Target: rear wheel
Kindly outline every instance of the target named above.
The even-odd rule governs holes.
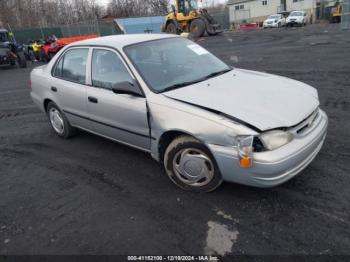
[[[170,34],[177,34],[177,32],[176,25],[172,22],[170,22],[166,27],[166,32]]]
[[[199,192],[209,192],[215,190],[223,182],[220,172],[213,156],[206,146],[194,138],[189,136],[180,136],[171,143],[166,150],[164,160],[164,166],[167,174],[172,181],[181,188],[188,191]]]
[[[191,35],[195,38],[198,38],[203,36],[205,32],[205,24],[203,20],[201,19],[196,19],[192,21],[190,25],[190,31]]]
[[[76,134],[76,129],[71,126],[66,117],[61,111],[55,103],[51,102],[50,102],[47,107],[47,113],[51,127],[57,135],[64,138],[68,138]]]
[[[19,52],[18,54],[17,52],[17,61],[20,68],[26,68],[27,66],[26,58],[23,52]]]
[[[28,55],[29,59],[29,61],[34,62],[36,59],[34,52],[31,50],[30,50]]]

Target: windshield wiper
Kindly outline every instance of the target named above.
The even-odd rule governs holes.
[[[224,74],[230,71],[232,71],[233,68],[230,67],[230,68],[215,72],[212,73],[207,75],[207,76],[204,77],[204,79],[207,79],[217,76]]]
[[[198,80],[184,82],[175,84],[165,88],[161,91],[161,93],[173,90],[179,88],[187,86],[193,84],[204,81],[205,80],[207,79],[204,78],[200,78],[202,79],[196,79]]]
[[[201,82],[213,77],[224,74],[232,70],[233,68],[231,67],[229,68],[227,68],[227,69],[212,73],[206,76],[196,80],[179,83],[175,84],[165,88],[161,91],[161,93],[173,90],[179,88],[187,86],[193,84]]]

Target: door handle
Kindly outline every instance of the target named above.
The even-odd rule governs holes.
[[[96,103],[97,104],[98,103],[98,99],[94,97],[88,97],[88,101],[92,103]]]
[[[51,89],[53,92],[57,92],[58,91],[56,87],[52,86]]]

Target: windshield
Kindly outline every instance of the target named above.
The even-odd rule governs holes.
[[[146,42],[126,47],[124,50],[145,81],[154,92],[158,93],[181,87],[198,82],[203,81],[207,79],[232,70],[229,66],[200,46],[189,40],[184,38],[169,38],[159,40]]]
[[[194,10],[198,9],[198,4],[196,0],[191,0],[190,3],[190,9],[193,10]]]
[[[191,10],[195,10],[198,9],[198,4],[196,0],[182,0],[178,2],[178,4],[179,12],[184,13],[186,14],[184,15],[188,15],[188,14]]]
[[[8,34],[4,32],[0,32],[0,42],[4,42],[8,41]]]
[[[278,15],[271,15],[267,18],[270,19],[278,19],[281,17]]]
[[[289,15],[292,16],[303,16],[303,12],[293,12]]]

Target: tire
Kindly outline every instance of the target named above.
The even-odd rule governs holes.
[[[23,52],[19,52],[18,54],[17,52],[17,61],[20,68],[26,68],[27,66],[27,62],[25,56]]]
[[[34,52],[31,50],[30,49],[29,53],[28,57],[29,55],[29,61],[34,62],[36,59]]]
[[[212,25],[209,24],[209,21],[207,25],[206,31],[209,36],[215,36],[219,34],[214,30]]]
[[[191,34],[194,38],[198,38],[203,36],[205,32],[205,22],[201,19],[195,19],[191,22],[189,30]]]
[[[49,121],[50,124],[54,132],[59,136],[67,139],[75,135],[76,133],[76,129],[71,126],[67,118],[66,117],[55,103],[51,102],[50,101],[47,107],[47,114]],[[62,128],[60,129],[58,124],[62,124]],[[55,120],[55,117],[59,117],[57,118]]]
[[[165,170],[170,179],[179,187],[187,191],[198,192],[211,192],[221,185],[223,181],[219,169],[213,156],[206,146],[194,138],[189,136],[179,136],[170,143],[165,152],[164,163]],[[187,161],[181,164],[180,161],[187,157]],[[186,165],[182,167],[182,164],[187,164],[188,171],[185,172]],[[202,175],[198,176],[202,172],[198,172],[199,169],[204,171]]]
[[[170,34],[177,34],[177,30],[176,26],[174,22],[170,22],[166,27],[166,32]]]

